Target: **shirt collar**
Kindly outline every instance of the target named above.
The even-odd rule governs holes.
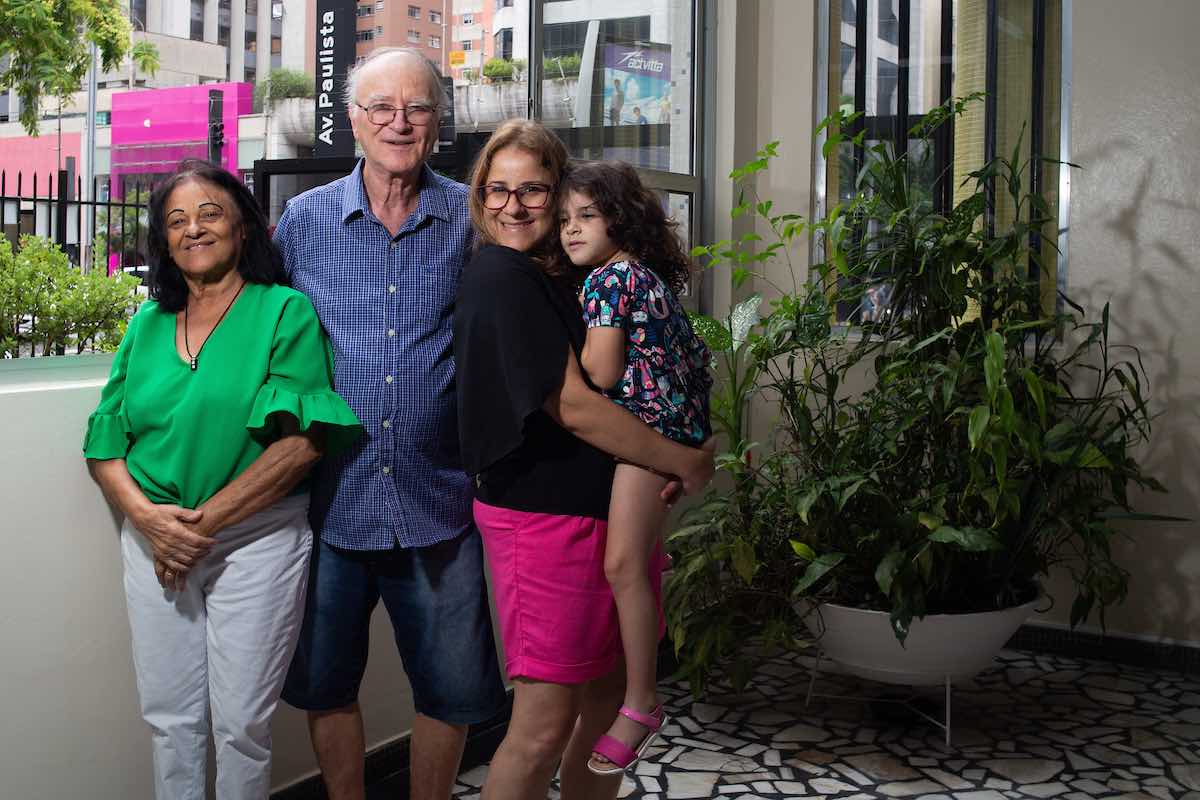
[[[409,222],[417,223],[427,217],[435,217],[447,222],[451,221],[449,202],[441,178],[426,164],[422,166],[421,187],[419,192],[417,208],[403,227],[409,227]],[[370,214],[370,206],[363,179],[363,172],[365,160],[360,158],[345,185],[342,203],[342,222],[347,223],[358,216]]]

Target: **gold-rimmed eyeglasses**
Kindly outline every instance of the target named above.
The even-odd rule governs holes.
[[[438,107],[425,104],[410,104],[402,107],[398,107],[385,103],[373,104],[369,106],[364,106],[356,102],[355,105],[365,112],[369,121],[374,125],[383,126],[391,124],[398,112],[402,112],[408,123],[415,126],[423,126],[429,124],[435,115]]]
[[[516,196],[518,203],[526,209],[539,209],[545,207],[551,195],[552,187],[542,183],[527,183],[519,186],[514,189],[510,189],[501,184],[489,184],[482,186],[478,190],[485,208],[492,210],[500,210],[506,207],[511,196]]]

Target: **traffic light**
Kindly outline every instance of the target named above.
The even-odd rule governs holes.
[[[222,150],[225,144],[225,126],[223,121],[223,94],[221,90],[209,90],[208,97],[208,160],[216,165],[221,163]]]
[[[208,136],[210,158],[215,164],[219,162],[221,151],[225,144],[225,127],[224,122],[210,122]]]

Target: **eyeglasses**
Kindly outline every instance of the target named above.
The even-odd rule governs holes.
[[[413,126],[423,126],[429,123],[433,118],[437,108],[426,104],[411,104],[401,107],[396,107],[389,104],[374,104],[368,107],[355,102],[355,105],[365,111],[368,119],[374,125],[382,126],[391,124],[398,112],[403,112],[405,120]]]
[[[490,184],[480,187],[479,191],[484,207],[490,210],[500,210],[507,206],[510,196],[515,195],[519,204],[523,207],[529,209],[539,209],[545,207],[550,197],[552,186],[540,183],[527,183],[510,190],[505,186],[498,184]]]

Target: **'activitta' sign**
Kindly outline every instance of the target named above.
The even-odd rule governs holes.
[[[318,157],[349,156],[354,155],[354,142],[343,94],[346,76],[355,60],[355,35],[357,2],[353,0],[316,0],[315,141],[314,155]]]

